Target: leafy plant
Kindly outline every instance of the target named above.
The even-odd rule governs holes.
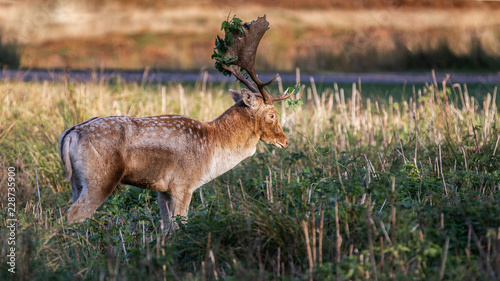
[[[3,42],[1,34],[0,35],[0,67],[18,68],[20,65],[20,54],[18,46],[16,43],[7,43]]]
[[[301,99],[297,99],[291,100],[293,99],[289,98],[285,100],[285,108],[292,108],[293,111],[296,111],[298,107],[303,105],[303,101]],[[302,84],[298,83],[293,87],[288,87],[285,93],[292,92],[292,96],[294,96],[295,97],[297,93],[299,93],[301,86],[301,85]]]
[[[231,72],[224,69],[221,64],[222,63],[226,64],[237,59],[237,57],[227,57],[226,55],[229,46],[233,46],[234,34],[243,34],[242,24],[242,20],[233,15],[233,19],[228,19],[222,23],[221,28],[225,34],[223,39],[218,36],[215,42],[214,54],[211,57],[216,60],[215,67],[217,70],[226,76],[231,76]]]

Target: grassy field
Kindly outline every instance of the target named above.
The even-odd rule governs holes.
[[[74,83],[70,81],[31,83],[8,81],[0,83],[0,216],[2,223],[0,234],[0,280],[9,280],[362,280],[498,280],[500,276],[500,169],[497,89],[494,84],[476,88],[481,92],[473,96],[466,85],[450,85],[438,81],[422,86],[395,86],[392,91],[377,92],[369,85],[303,85],[298,97],[306,102],[295,111],[277,104],[290,145],[286,150],[260,144],[255,155],[196,192],[189,210],[189,220],[179,231],[166,237],[162,233],[155,193],[127,186],[109,198],[92,218],[80,224],[66,225],[64,215],[70,205],[71,191],[68,183],[62,182],[64,175],[58,152],[58,138],[64,129],[95,116],[183,114],[204,120],[214,119],[233,103],[225,91],[239,85],[199,84],[136,85],[114,80],[108,83],[100,82]],[[16,274],[9,273],[9,232],[8,189],[9,167],[15,167],[16,241]],[[280,91],[281,85],[275,85],[273,93]]]

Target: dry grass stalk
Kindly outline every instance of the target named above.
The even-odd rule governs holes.
[[[446,238],[443,255],[440,272],[440,276],[439,280],[443,280],[444,277],[446,264],[448,252],[450,239],[451,238],[447,237]]]
[[[324,222],[324,211],[321,207],[320,216],[320,224],[319,229],[320,227],[319,234],[319,265],[322,266],[323,260],[323,248]]]
[[[335,218],[336,238],[336,244],[335,242],[336,250],[336,263],[339,264],[340,264],[341,260],[341,251],[342,237],[340,234],[339,222],[339,218],[338,205],[337,199],[336,197],[334,202],[335,206]]]
[[[309,266],[309,280],[312,281],[313,279],[314,262],[313,260],[312,251],[310,243],[309,235],[308,226],[306,221],[302,220],[302,222],[301,222],[305,238],[305,244],[308,258]]]
[[[438,146],[439,154],[439,168],[441,175],[445,196],[448,196],[447,188],[443,172],[442,163],[441,146],[441,145]]]
[[[119,229],[119,232],[123,248],[125,256],[125,258],[128,265],[129,262],[128,261],[126,247],[125,248],[125,243],[123,237],[123,235],[121,229]]]
[[[373,223],[372,225],[373,220],[371,216],[371,196],[368,196],[366,202],[366,218],[367,230],[368,244],[370,256],[369,258],[370,260],[372,272],[372,276],[373,280],[377,281],[378,280],[378,276],[376,266],[377,266],[375,258],[373,242],[372,234],[370,229],[373,227]]]
[[[313,202],[311,205],[311,215],[312,233],[312,249],[313,263],[315,267],[317,264],[317,260],[316,233],[315,211],[315,205]]]
[[[394,198],[397,196],[395,192],[395,178],[392,178],[392,184],[391,189],[392,193],[391,196],[391,240],[394,244],[396,241],[397,234],[396,227],[396,209],[394,205]]]

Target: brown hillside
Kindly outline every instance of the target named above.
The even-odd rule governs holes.
[[[221,34],[220,25],[231,13],[248,22],[266,13],[272,29],[267,33],[258,55],[258,67],[268,69],[293,70],[297,66],[309,70],[392,70],[416,67],[434,67],[457,68],[479,67],[496,68],[500,57],[500,15],[499,2],[485,1],[412,1],[408,0],[394,1],[371,0],[343,1],[338,0],[290,1],[272,0],[238,1],[220,0],[205,1],[153,0],[89,1],[85,2],[74,0],[21,0],[17,2],[0,2],[0,31],[5,39],[17,41],[21,49],[21,65],[25,67],[60,68],[114,68],[141,69],[147,66],[165,69],[188,69],[213,68],[211,57],[215,35]]]

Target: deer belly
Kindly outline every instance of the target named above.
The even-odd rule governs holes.
[[[167,191],[174,186],[182,186],[191,187],[198,184],[202,176],[206,170],[206,165],[203,165],[202,157],[197,158],[191,153],[180,154],[165,150],[160,153],[144,153],[143,149],[142,151],[135,153],[133,152],[129,154],[126,171],[122,181],[123,184],[128,184],[147,189],[159,191]]]

